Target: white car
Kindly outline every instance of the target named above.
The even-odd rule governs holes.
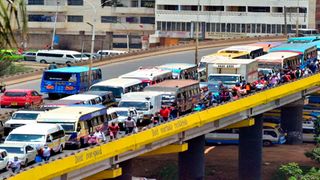
[[[122,130],[123,128],[123,124],[126,119],[130,116],[136,123],[138,119],[138,113],[136,109],[132,107],[133,108],[119,107],[111,107],[113,108],[109,108],[108,110],[116,112],[118,116],[117,120],[119,125]]]
[[[9,159],[7,151],[5,149],[1,149],[0,147],[0,170],[2,170],[6,168],[9,162]]]
[[[22,165],[27,166],[29,163],[34,161],[37,153],[36,149],[31,146],[24,143],[3,143],[5,144],[0,144],[0,149],[6,150],[6,151],[8,154],[9,160],[13,160],[16,155],[20,161]]]

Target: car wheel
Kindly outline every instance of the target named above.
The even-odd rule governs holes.
[[[29,163],[28,160],[29,159],[26,159],[24,165],[26,167],[27,167]]]
[[[1,105],[1,108],[5,108],[5,106],[3,105]]]
[[[48,62],[45,60],[40,60],[40,63],[45,64]]]
[[[264,141],[263,142],[263,146],[268,147],[272,145],[272,142],[267,140],[266,140]]]
[[[67,60],[66,65],[71,65],[72,64],[69,60],[68,62]]]

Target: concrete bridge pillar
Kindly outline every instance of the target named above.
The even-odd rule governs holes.
[[[122,162],[118,165],[122,168],[122,175],[114,179],[117,180],[132,180],[133,173],[132,168],[132,160],[129,160]]]
[[[239,167],[238,171],[240,180],[260,180],[263,178],[261,177],[262,159],[262,115],[259,115],[255,117],[255,124],[252,126],[248,127],[240,128],[239,137]]]
[[[285,106],[281,107],[281,127],[287,134],[287,144],[301,144],[303,140],[302,137],[302,129],[303,111],[304,99],[302,99],[295,102]]]
[[[205,171],[204,156],[205,136],[203,135],[198,137],[197,137],[188,141],[188,150],[184,152],[180,152],[179,155],[179,179],[182,180],[202,180],[204,179]]]

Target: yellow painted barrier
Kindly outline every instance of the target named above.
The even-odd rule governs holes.
[[[182,132],[186,130],[201,126],[207,123],[212,122],[225,117],[272,101],[298,92],[305,89],[319,85],[320,85],[320,73],[291,83],[290,83],[243,98],[199,112],[182,117],[178,119],[143,131],[99,146],[96,146],[85,151],[79,152],[64,158],[55,160],[41,165],[22,172],[9,179],[17,180],[26,179],[49,179],[78,169],[107,159],[128,151],[137,150],[143,146],[159,140]]]

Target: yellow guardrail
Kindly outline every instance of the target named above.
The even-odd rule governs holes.
[[[216,106],[206,110],[188,115],[161,125],[125,137],[78,152],[63,158],[54,160],[48,163],[43,164],[24,171],[10,178],[11,180],[30,179],[49,179],[78,169],[107,159],[126,152],[136,150],[143,146],[171,136],[193,128],[198,127],[228,116],[275,100],[301,91],[311,87],[320,85],[320,73],[312,76],[302,79],[274,88],[242,98],[238,100]]]

